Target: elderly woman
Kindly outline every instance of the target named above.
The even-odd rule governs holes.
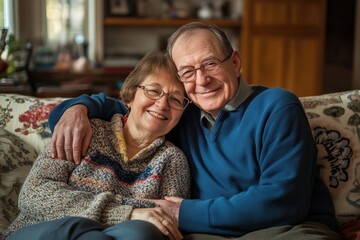
[[[189,197],[190,181],[189,169],[184,154],[164,137],[178,122],[184,110],[190,101],[186,98],[182,83],[177,80],[175,67],[167,55],[154,51],[143,58],[127,78],[121,91],[121,96],[129,111],[127,115],[114,115],[110,122],[97,119],[91,121],[93,133],[89,149],[79,165],[62,159],[51,159],[50,147],[38,157],[22,188],[19,199],[20,214],[8,230],[5,236],[9,239],[130,239],[182,239],[177,222],[149,200],[163,198],[169,196]]]

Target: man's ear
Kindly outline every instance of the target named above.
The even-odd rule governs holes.
[[[234,51],[232,58],[232,62],[233,62],[237,77],[240,77],[241,69],[242,65],[241,64],[241,59],[239,53],[236,51]]]

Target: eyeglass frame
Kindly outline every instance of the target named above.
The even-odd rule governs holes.
[[[169,97],[173,95],[179,95],[177,94],[171,94],[167,93],[159,86],[157,86],[153,84],[147,84],[145,85],[136,85],[136,87],[142,89],[145,96],[150,99],[153,100],[157,100],[161,99],[164,95],[167,96],[167,102],[171,108],[172,108],[176,110],[185,110],[188,105],[193,102],[191,100],[184,96],[183,99],[184,97],[183,101],[186,101],[180,109],[180,105],[178,109],[170,104]],[[161,94],[155,98],[154,97],[147,94],[146,86],[147,87],[149,86],[153,87],[159,90],[161,90]]]
[[[193,74],[194,76],[192,80],[184,81],[182,80],[180,74],[179,76],[180,69],[177,73],[177,77],[181,82],[186,83],[194,82],[196,80],[197,74],[196,76],[197,70],[201,70],[203,72],[201,73],[207,74],[205,70],[204,63],[203,61],[198,68],[196,68],[194,67],[191,71],[195,74]],[[221,64],[228,60],[232,56],[233,52],[233,50],[229,55],[222,60],[222,61],[216,58],[216,60],[219,62],[215,63],[215,67],[216,67]]]

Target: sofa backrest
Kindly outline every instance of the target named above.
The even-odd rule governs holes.
[[[0,94],[0,127],[14,134],[33,146],[38,153],[44,150],[44,146],[50,141],[51,133],[48,127],[48,117],[52,109],[65,98],[39,98],[14,94]]]

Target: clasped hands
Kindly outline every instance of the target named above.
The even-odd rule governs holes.
[[[165,199],[146,199],[153,202],[159,206],[154,208],[137,208],[133,209],[130,219],[135,220],[142,220],[150,222],[156,226],[163,234],[167,236],[172,240],[176,240],[183,239],[182,235],[178,228],[178,221],[179,209],[182,199],[177,197],[165,197]]]

